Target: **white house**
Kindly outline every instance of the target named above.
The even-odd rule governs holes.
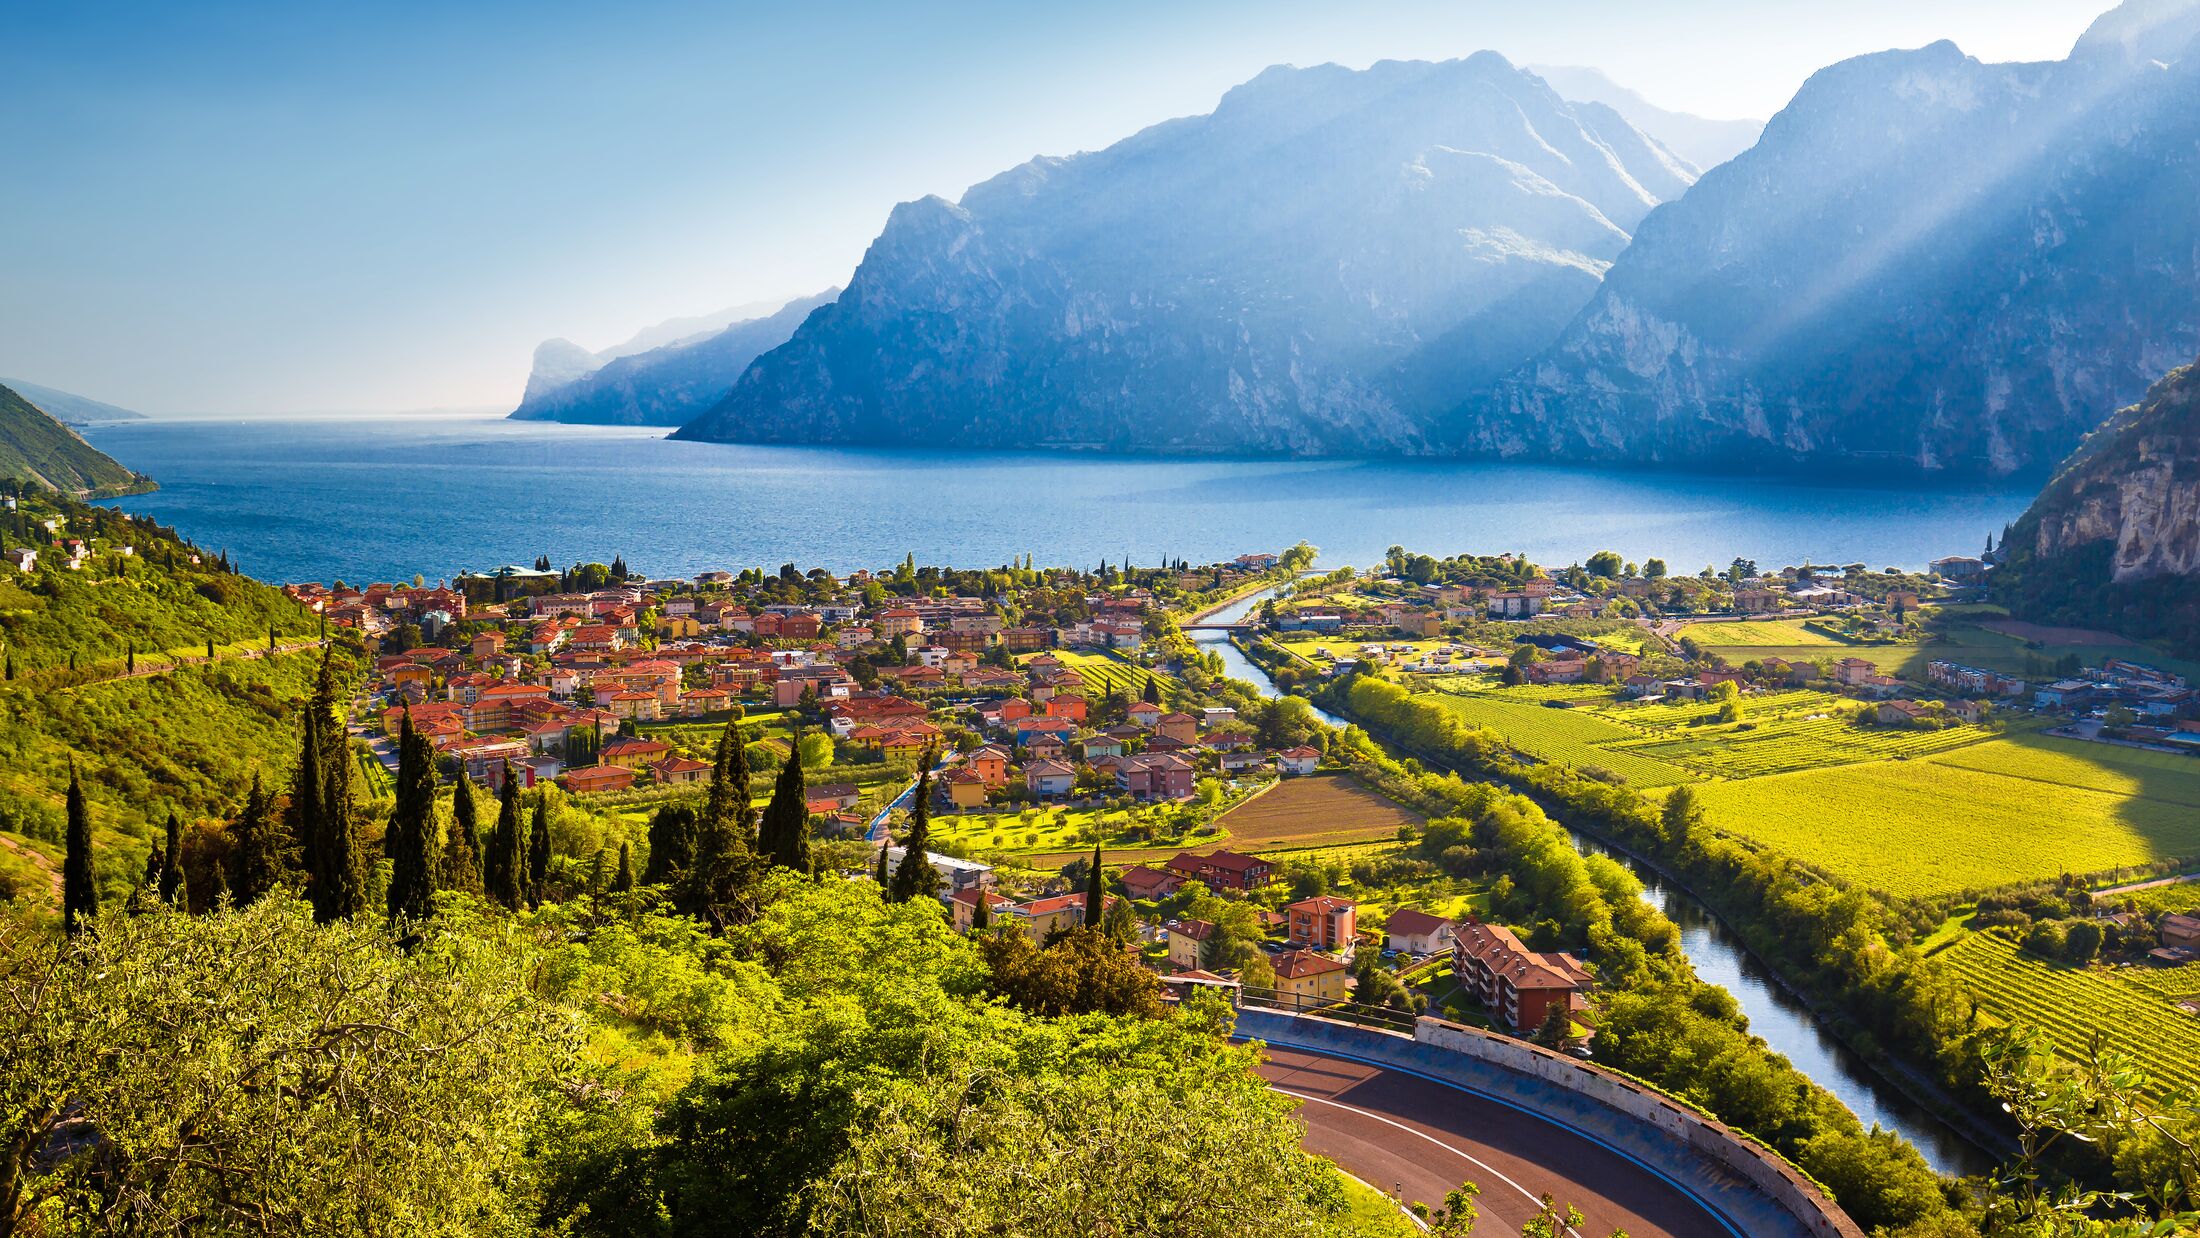
[[[1411,908],[1400,908],[1391,913],[1386,923],[1387,949],[1415,955],[1427,955],[1449,950],[1457,936],[1453,921]]]
[[[0,557],[19,571],[29,573],[35,569],[38,553],[36,549],[25,547],[12,547],[0,552]]]
[[[1300,746],[1277,753],[1277,761],[1285,774],[1294,775],[1312,774],[1318,768],[1321,753],[1310,747]]]

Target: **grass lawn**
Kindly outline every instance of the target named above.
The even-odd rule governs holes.
[[[1417,1238],[1422,1231],[1401,1210],[1398,1204],[1379,1190],[1339,1170],[1338,1174],[1343,1186],[1346,1203],[1341,1232],[1372,1238]],[[1443,1201],[1425,1201],[1438,1206]]]
[[[2072,753],[2060,742],[2029,735],[1999,739],[1929,759],[1873,762],[1699,787],[1711,825],[1806,860],[1857,884],[1899,896],[1930,896],[2200,854],[2200,773],[2154,769],[2126,757],[2150,755],[2101,745],[2098,754]]]
[[[2137,982],[2153,975],[2136,969],[2082,968],[2040,960],[1995,934],[1974,934],[1935,957],[1978,997],[1982,1010],[2001,1022],[2020,1022],[2039,1026],[2065,1054],[2081,1053],[2093,1033],[2101,1034],[2107,1047],[2132,1056],[2155,1078],[2157,1095],[2173,1088],[2200,1088],[2200,1021],[2174,1007],[2170,998]]]

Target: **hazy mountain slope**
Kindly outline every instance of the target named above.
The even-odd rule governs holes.
[[[1483,399],[1469,399],[1452,424],[1458,446],[1503,455],[1777,466],[1820,465],[1994,474],[2050,467],[2093,426],[2199,347],[2200,343],[2200,58],[2179,53],[2171,66],[2103,40],[2064,63],[1985,65],[1947,44],[1857,58],[1815,74],[1752,149],[1708,173],[1686,196],[1647,219],[1590,304],[1554,345]]]
[[[6,386],[0,386],[0,478],[31,482],[75,495],[105,495],[147,488],[151,484],[88,444],[77,434]]]
[[[2171,372],[2138,404],[2119,412],[2086,439],[2005,537],[1995,575],[1996,589],[2018,613],[2047,622],[2104,627],[2138,636],[2170,638],[2184,652],[2200,656],[2200,366]]]
[[[1577,109],[1493,53],[1461,61],[1271,69],[1228,93],[1212,114],[1161,123],[1100,152],[1035,160],[970,189],[959,204],[933,198],[897,206],[841,298],[811,316],[788,344],[759,359],[718,407],[678,436],[722,440],[1097,446],[1135,450],[1339,452],[1420,450],[1428,415],[1524,358],[1583,305],[1644,214],[1688,185],[1691,173],[1605,108]]]
[[[1526,70],[1544,79],[1563,97],[1578,104],[1591,103],[1607,105],[1637,129],[1650,136],[1699,170],[1707,170],[1727,161],[1756,143],[1765,122],[1748,119],[1711,119],[1661,108],[1634,91],[1617,83],[1598,68],[1535,65]]]
[[[545,341],[536,348],[521,406],[540,399],[558,388],[578,380],[617,359],[671,346],[702,341],[738,323],[770,316],[784,307],[779,301],[745,303],[709,314],[674,318],[645,328],[624,342],[594,353],[567,339],[557,338]]]
[[[56,419],[68,425],[80,425],[103,422],[143,420],[144,414],[42,385],[1,377],[0,382]]]
[[[516,419],[549,420],[572,423],[676,426],[691,420],[718,402],[757,357],[786,342],[809,313],[839,294],[835,289],[788,303],[767,316],[732,324],[717,332],[611,360],[583,376],[526,399],[511,416]]]

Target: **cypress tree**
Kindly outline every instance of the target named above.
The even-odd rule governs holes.
[[[546,898],[548,864],[551,852],[548,822],[547,793],[537,794],[533,810],[527,857],[527,892],[530,903],[538,907]]]
[[[891,897],[890,881],[887,854],[892,842],[890,835],[882,840],[877,856],[874,879],[882,896]]]
[[[269,799],[259,774],[255,772],[242,815],[234,825],[236,878],[232,891],[238,905],[248,904],[260,898],[282,882],[286,868],[287,839],[281,834],[280,823],[271,816]]]
[[[488,895],[507,908],[517,910],[525,900],[526,855],[517,776],[508,761],[504,764],[498,821],[491,835],[489,860],[486,877]]]
[[[773,864],[803,872],[809,871],[808,818],[805,777],[798,742],[782,766],[770,801],[762,816],[760,838],[762,849]]]
[[[470,779],[462,766],[453,785],[451,829],[441,855],[439,887],[478,896],[483,893],[482,846],[478,826],[478,805]]]
[[[670,805],[658,808],[647,829],[650,853],[641,877],[642,884],[672,884],[682,881],[693,862],[696,839],[697,819],[694,811],[684,806]]]
[[[312,846],[315,861],[309,895],[320,923],[350,918],[366,911],[368,877],[366,859],[359,839],[352,793],[352,767],[346,737],[333,711],[323,716],[332,751],[324,753],[325,787],[321,805],[320,830]]]
[[[1157,678],[1149,674],[1146,678],[1142,696],[1143,701],[1157,706],[1161,704],[1161,695]]]
[[[990,894],[981,887],[979,891],[979,897],[972,914],[971,927],[973,931],[983,931],[991,928],[992,918],[990,910]]]
[[[294,775],[289,814],[290,834],[301,850],[300,863],[309,876],[317,871],[316,850],[322,830],[324,783],[321,768],[321,747],[314,711],[309,708],[301,720],[300,758]],[[263,890],[253,893],[255,899]]]
[[[1098,929],[1105,905],[1104,878],[1101,847],[1096,845],[1087,875],[1083,918],[1082,922],[1086,927]]]
[[[903,842],[904,858],[894,871],[891,894],[892,902],[906,902],[919,897],[936,897],[944,881],[929,859],[929,803],[931,796],[931,768],[935,754],[927,751],[911,810],[910,829]]]
[[[722,733],[714,759],[713,777],[703,812],[697,823],[694,859],[677,900],[689,914],[705,915],[721,927],[725,918],[719,909],[735,899],[753,869],[754,816],[751,806],[750,774],[744,740],[737,721],[729,721]]]
[[[164,852],[162,860],[158,892],[162,901],[172,906],[178,905],[183,890],[182,849],[182,831],[180,817],[172,810],[167,820]]]
[[[126,674],[134,676],[136,670],[134,644],[126,646]]]
[[[403,716],[399,740],[399,763],[395,793],[396,802],[386,837],[393,870],[386,899],[390,918],[426,919],[432,912],[439,865],[434,808],[438,788],[433,747],[426,737],[413,730],[408,709]]]
[[[630,848],[627,843],[622,842],[620,849],[618,869],[614,881],[613,889],[622,895],[629,892],[635,887],[635,878],[631,863]]]
[[[75,763],[72,758],[66,801],[67,824],[63,870],[63,906],[65,931],[73,936],[87,928],[97,911],[97,892],[93,873],[92,838],[88,808]]]

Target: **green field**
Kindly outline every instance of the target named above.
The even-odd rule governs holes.
[[[1085,681],[1087,696],[1096,698],[1110,692],[1127,699],[1140,698],[1148,681],[1156,678],[1153,673],[1111,655],[1065,650],[1053,650],[1051,654],[1065,665],[1076,670]],[[1165,679],[1162,683],[1164,693],[1168,690],[1169,683]],[[1025,657],[1019,660],[1027,663],[1031,658]]]
[[[1588,710],[1555,708],[1530,702],[1488,696],[1444,693],[1433,697],[1470,724],[1491,729],[1519,751],[1539,759],[1584,767],[1593,766],[1605,769],[1638,786],[1666,786],[1690,780],[1691,775],[1679,766],[1610,746],[1637,740],[1640,734]]]
[[[1620,746],[1634,755],[1667,762],[1702,774],[1728,778],[1750,778],[1858,762],[1927,756],[1972,747],[1995,737],[1995,733],[1979,726],[1961,726],[1938,731],[1864,726],[1853,721],[1859,703],[1816,691],[1794,690],[1747,697],[1745,718],[1738,723],[1718,723],[1716,706],[1693,703],[1626,706],[1601,711],[1608,719],[1649,732],[1647,739]]]
[[[2200,854],[2200,813],[2194,810],[2195,772],[2132,773],[2124,758],[2149,755],[2101,745],[2092,760],[2052,761],[2068,756],[2055,742],[2028,735],[1994,740],[1930,759],[1874,762],[1704,786],[1698,792],[1713,827],[1798,857],[1862,886],[1901,896],[1930,896]],[[2132,777],[2121,789],[2101,789],[2119,768]]]
[[[1691,624],[1676,633],[1676,639],[1689,639],[1702,648],[1724,651],[1732,647],[1780,647],[1816,649],[1820,656],[1831,650],[1849,648],[1847,643],[1805,627],[1804,620],[1761,620]]]
[[[1976,934],[1935,956],[1976,994],[1983,1010],[2001,1021],[2039,1026],[2066,1055],[2081,1052],[2093,1034],[2100,1033],[2107,1047],[2133,1057],[2155,1077],[2157,1094],[2176,1088],[2200,1088],[2200,1021],[2174,1007],[2166,997],[2120,978],[2118,972],[2048,963],[2021,951],[2012,943],[1993,934]]]

